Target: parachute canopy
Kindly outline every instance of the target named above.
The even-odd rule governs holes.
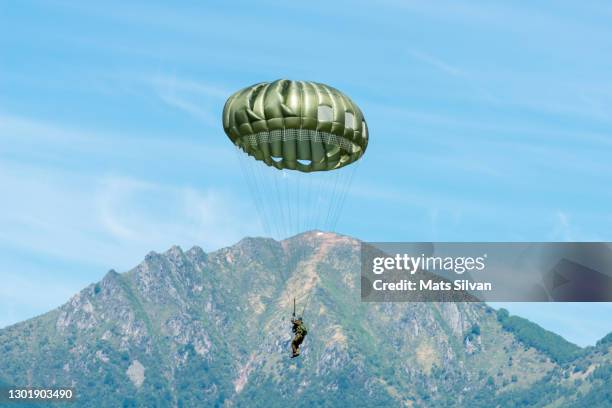
[[[315,82],[280,79],[269,83],[259,83],[243,89],[230,96],[224,107],[223,116],[223,124],[225,132],[234,144],[249,155],[269,166],[279,169],[297,170],[305,173],[338,169],[359,160],[366,150],[368,142],[367,124],[359,107],[345,95],[333,87]]]

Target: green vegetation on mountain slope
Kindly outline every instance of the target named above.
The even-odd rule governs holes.
[[[528,320],[518,316],[511,316],[506,309],[501,308],[497,313],[497,319],[505,330],[514,334],[518,340],[527,345],[533,347],[547,355],[556,362],[561,364],[569,362],[579,356],[581,348],[574,344],[569,342],[558,335],[542,328],[536,324]]]

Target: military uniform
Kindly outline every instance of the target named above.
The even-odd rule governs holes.
[[[292,318],[291,321],[292,325],[292,331],[295,335],[291,343],[292,351],[292,357],[296,357],[300,355],[300,351],[299,348],[303,341],[307,333],[307,330],[301,318],[296,319]]]

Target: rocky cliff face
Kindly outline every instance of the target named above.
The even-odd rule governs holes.
[[[24,386],[75,386],[80,406],[179,406],[328,406],[438,406],[514,406],[527,396],[527,403],[572,405],[586,399],[609,381],[610,341],[576,355],[575,359],[562,364],[540,347],[530,345],[501,324],[495,311],[480,303],[361,303],[359,295],[359,241],[331,233],[309,232],[281,242],[260,238],[248,238],[231,247],[207,254],[195,247],[185,252],[175,246],[163,254],[151,253],[135,268],[123,274],[111,270],[100,282],[87,287],[61,307],[46,314],[0,331],[0,383]],[[289,320],[295,296],[300,314],[305,304],[305,320],[309,330],[300,359],[289,359],[290,326]]]

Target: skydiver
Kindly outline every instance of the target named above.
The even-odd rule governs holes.
[[[291,321],[292,325],[292,331],[295,335],[291,343],[292,350],[292,354],[291,358],[294,358],[300,355],[300,350],[299,348],[308,332],[305,325],[303,323],[302,317],[297,317],[299,318],[292,317]]]

